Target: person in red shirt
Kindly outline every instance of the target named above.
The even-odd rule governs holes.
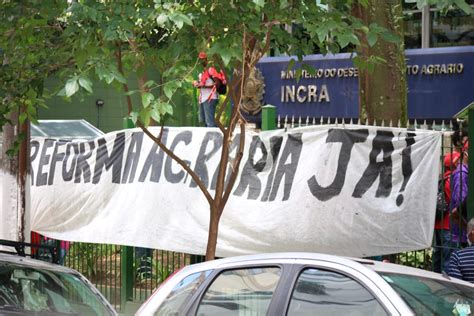
[[[221,74],[213,67],[208,66],[207,56],[205,52],[200,52],[198,57],[201,62],[203,68],[203,72],[199,74],[199,80],[193,81],[193,86],[199,89],[199,120],[207,127],[216,127],[215,115],[216,107],[218,103],[219,95],[216,89],[216,85],[213,79],[211,78],[216,77],[220,78]]]
[[[433,253],[433,271],[440,273],[443,271],[447,271],[449,263],[449,259],[453,249],[451,249],[453,246],[451,242],[450,220],[449,211],[444,214],[444,216],[435,222],[435,245]],[[454,151],[454,152],[445,154],[443,161],[444,163],[444,172],[443,176],[444,184],[444,196],[447,205],[450,205],[451,199],[451,175],[453,170],[455,169],[459,162],[460,156],[459,152]]]

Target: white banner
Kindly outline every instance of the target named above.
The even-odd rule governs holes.
[[[441,132],[423,131],[408,131],[404,129],[345,125],[296,128],[288,131],[247,132],[244,153],[239,175],[221,219],[217,249],[217,256],[283,251],[308,251],[362,257],[428,248],[432,243],[441,139]],[[32,230],[53,238],[75,241],[129,245],[197,254],[205,254],[209,219],[209,204],[187,173],[138,128],[111,133],[89,142],[72,142],[50,139],[36,139],[31,142]],[[179,156],[186,160],[213,193],[222,137],[218,129],[200,128],[167,128],[162,140]],[[235,155],[238,141],[234,139],[231,152]]]

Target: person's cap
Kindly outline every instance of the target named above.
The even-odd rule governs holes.
[[[460,153],[458,152],[451,152],[453,153],[449,153],[445,154],[444,159],[444,165],[446,169],[450,169],[453,167],[455,167],[460,157]]]
[[[205,52],[201,51],[198,56],[199,59],[207,59],[207,54]]]

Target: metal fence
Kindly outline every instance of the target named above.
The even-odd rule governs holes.
[[[114,306],[119,311],[123,309],[125,302],[129,301],[144,302],[160,284],[171,274],[178,269],[191,263],[202,261],[202,257],[160,250],[129,247],[114,245],[106,245],[83,243],[71,243],[65,257],[64,264],[82,273],[99,289]],[[378,259],[428,270],[433,270],[433,249],[450,247],[446,245],[435,245],[431,248],[417,251],[389,255]],[[285,117],[277,117],[276,127],[288,129],[300,126],[332,124],[339,125],[350,124],[367,125],[362,122],[348,119]],[[414,120],[406,122],[405,127],[410,130],[419,129],[440,130],[445,132],[442,144],[442,153],[451,152],[453,148],[450,142],[450,135],[453,128],[453,121],[429,122],[424,121],[420,123]],[[401,127],[400,121],[396,123],[380,121],[377,126]]]
[[[330,125],[343,126],[347,124],[352,125],[358,125],[388,127],[406,128],[410,130],[416,129],[427,130],[434,130],[450,132],[453,131],[455,120],[407,120],[404,125],[400,120],[395,122],[391,120],[374,120],[370,125],[368,120],[362,121],[361,119],[345,118],[318,117],[284,116],[278,115],[276,123],[276,128],[286,128],[284,129],[299,127],[317,125]]]

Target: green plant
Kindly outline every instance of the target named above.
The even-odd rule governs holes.
[[[397,263],[408,266],[417,268],[426,269],[430,268],[432,264],[432,249],[427,249],[429,250],[424,250],[408,252],[397,255]]]

